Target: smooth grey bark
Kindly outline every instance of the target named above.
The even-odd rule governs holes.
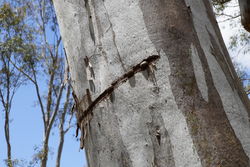
[[[179,1],[171,0],[166,1],[158,0],[107,0],[103,1],[95,0],[79,0],[75,1],[67,0],[53,0],[65,48],[67,52],[70,71],[77,109],[78,124],[86,136],[84,142],[89,167],[115,167],[119,166],[136,167],[167,167],[180,167],[184,166],[195,167],[205,166],[210,167],[223,166],[227,167],[244,166],[249,166],[250,144],[249,102],[238,80],[222,38],[211,7],[208,0],[183,0]],[[157,54],[158,59],[151,59]]]

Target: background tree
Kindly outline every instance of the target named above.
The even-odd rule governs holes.
[[[56,163],[58,167],[60,166],[60,161],[63,148],[64,138],[65,135],[71,126],[72,116],[70,119],[66,116],[72,115],[70,111],[72,106],[71,93],[71,88],[65,85],[68,75],[64,68],[64,51],[62,46],[53,6],[50,1],[41,0],[33,1],[26,0],[19,3],[19,1],[4,4],[1,10],[1,27],[0,29],[3,34],[3,42],[1,42],[1,58],[3,66],[1,73],[1,100],[5,108],[6,114],[6,139],[8,146],[8,162],[10,166],[17,164],[18,160],[13,164],[11,160],[11,149],[9,137],[9,116],[10,106],[14,94],[16,90],[22,83],[28,79],[34,86],[35,88],[44,126],[44,137],[42,147],[38,149],[30,165],[34,165],[40,161],[42,167],[46,166],[49,149],[49,139],[53,126],[59,125],[60,136]],[[44,81],[48,83],[47,84],[44,89]],[[43,97],[43,89],[46,91],[45,95]],[[34,31],[35,32],[34,36],[32,36]]]
[[[0,97],[1,103],[3,107],[5,118],[4,130],[5,134],[5,138],[7,146],[7,157],[6,162],[7,166],[12,167],[13,165],[11,153],[10,130],[10,115],[13,98],[17,90],[25,81],[25,79],[21,72],[16,69],[13,65],[13,63],[19,65],[21,70],[29,73],[29,65],[31,64],[35,67],[36,60],[32,56],[35,52],[35,48],[33,34],[33,30],[26,22],[27,17],[26,12],[27,6],[23,5],[18,7],[13,8],[9,3],[2,3],[0,9],[0,49],[1,47],[0,54]]]
[[[48,156],[49,150],[49,139],[51,134],[51,130],[57,119],[59,120],[60,140],[58,151],[57,160],[57,166],[60,167],[60,160],[62,152],[63,146],[64,136],[67,132],[71,125],[71,118],[69,121],[69,125],[65,130],[64,125],[68,122],[66,117],[70,112],[72,106],[71,99],[71,90],[70,86],[65,87],[66,82],[68,74],[65,70],[64,61],[64,53],[61,42],[61,38],[59,32],[56,18],[53,7],[50,0],[39,0],[35,1],[31,1],[26,3],[29,8],[29,12],[33,19],[39,33],[37,36],[38,41],[36,45],[37,46],[39,61],[41,65],[39,69],[36,69],[31,65],[32,74],[30,75],[24,72],[17,66],[16,67],[20,71],[28,78],[35,87],[39,106],[41,111],[44,129],[44,138],[42,144],[42,148],[38,150],[34,157],[34,163],[39,161],[41,167],[46,167],[47,163]],[[46,81],[45,95],[42,97],[41,86],[44,81]],[[43,76],[47,80],[38,80],[39,76]]]
[[[63,40],[68,56],[70,71],[77,109],[78,126],[82,129],[81,146],[85,146],[89,166],[193,166],[205,166],[209,167],[222,166],[249,166],[249,158],[250,154],[249,141],[250,136],[249,121],[250,108],[249,101],[240,84],[219,30],[209,0],[195,1],[177,1],[173,0],[167,1],[155,0],[117,1],[113,0],[107,1],[90,0],[86,1],[54,1]]]

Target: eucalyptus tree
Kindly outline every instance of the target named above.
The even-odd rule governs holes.
[[[211,6],[210,0],[170,0],[166,1],[158,0],[108,0],[103,1],[95,0],[53,0],[55,7],[64,45],[68,55],[69,68],[77,110],[78,125],[81,130],[81,147],[85,147],[89,167],[144,166],[188,166],[192,167],[205,166],[209,167],[222,166],[249,166],[250,146],[249,148],[250,128],[249,120],[250,108],[249,101],[239,81],[224,43]]]
[[[13,163],[11,147],[10,122],[11,119],[10,114],[12,106],[13,99],[15,94],[17,90],[21,85],[25,83],[25,78],[20,71],[17,70],[13,64],[18,64],[18,65],[22,71],[30,72],[29,67],[31,65],[36,66],[36,60],[32,56],[35,52],[35,48],[33,34],[33,29],[26,22],[27,17],[26,13],[27,6],[23,5],[17,6],[6,2],[0,4],[0,45],[0,98],[1,104],[3,108],[5,118],[4,127],[4,131],[5,139],[7,147],[7,157],[6,162],[7,166],[12,167]]]
[[[71,76],[77,111],[78,125],[81,130],[81,147],[85,147],[89,166],[111,167],[116,166],[188,166],[192,167],[205,166],[209,167],[222,166],[249,166],[250,146],[249,148],[250,128],[249,118],[250,110],[249,101],[239,81],[224,43],[209,0],[196,1],[192,0],[170,1],[154,0],[113,0],[105,1],[89,0],[65,1],[53,0],[56,11],[65,48],[68,54],[69,69]]]
[[[59,127],[60,134],[57,161],[58,167],[60,166],[60,161],[63,148],[64,135],[66,134],[71,126],[71,120],[67,117],[70,113],[72,105],[71,100],[71,90],[70,86],[66,86],[68,77],[67,70],[65,70],[64,60],[65,58],[57,23],[56,17],[54,11],[53,6],[49,0],[39,0],[33,1],[27,0],[21,2],[27,6],[27,12],[30,18],[31,18],[28,23],[36,30],[35,38],[36,37],[35,43],[36,49],[35,47],[36,53],[30,56],[36,59],[37,65],[28,60],[29,69],[29,73],[24,70],[18,63],[12,61],[12,64],[17,71],[24,76],[34,86],[37,98],[37,103],[41,113],[43,125],[43,135],[44,135],[41,148],[37,150],[31,163],[40,163],[40,167],[46,167],[47,165],[48,154],[50,150],[49,144],[49,140],[53,126],[56,126],[56,121],[59,122],[60,128]],[[67,121],[69,121],[69,125],[66,126]]]

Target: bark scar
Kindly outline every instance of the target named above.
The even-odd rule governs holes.
[[[159,59],[161,57],[158,55],[152,55],[147,58],[143,60],[139,63],[134,66],[128,71],[111,83],[111,85],[106,89],[93,101],[91,100],[91,96],[88,88],[86,91],[86,94],[80,103],[76,96],[73,92],[73,96],[75,101],[75,109],[77,110],[76,114],[77,120],[77,125],[76,136],[78,136],[78,130],[81,129],[81,147],[79,148],[83,149],[84,145],[84,140],[88,132],[87,132],[89,124],[89,122],[92,118],[93,113],[92,112],[95,107],[102,101],[106,98],[112,95],[113,91],[117,88],[123,83],[125,82],[132,77],[137,73],[142,71],[147,70],[153,65],[155,61]]]
[[[160,127],[158,125],[156,128],[156,134],[155,135],[159,145],[161,144],[161,138]]]

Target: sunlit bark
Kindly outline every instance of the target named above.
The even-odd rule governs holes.
[[[160,166],[179,167],[198,167],[202,166],[211,167],[224,166],[222,167],[249,166],[250,144],[249,102],[239,82],[218,28],[209,0],[182,0],[178,1],[172,0],[167,1],[157,0],[107,0],[103,1],[95,0],[79,0],[75,1],[67,0],[62,1],[54,0],[55,7],[64,45],[68,55],[68,59],[77,108],[78,124],[87,133],[84,143],[89,167],[115,167],[119,166],[138,167]],[[89,90],[92,102],[87,98]],[[152,56],[159,57],[152,61]]]

